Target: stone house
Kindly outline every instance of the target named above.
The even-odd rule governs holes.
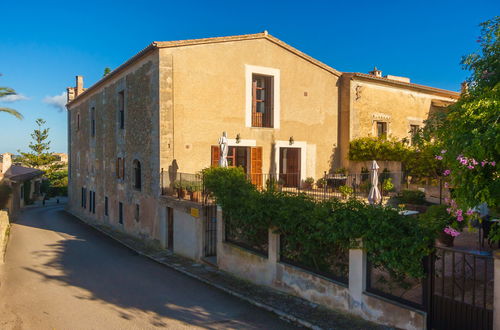
[[[417,84],[411,83],[409,78],[390,75],[382,76],[382,72],[375,67],[369,74],[357,73],[343,73],[340,82],[339,127],[338,133],[339,147],[339,166],[349,169],[352,173],[360,173],[362,167],[368,166],[367,164],[349,161],[348,156],[349,142],[356,138],[371,136],[377,137],[386,136],[395,138],[399,140],[406,139],[411,143],[412,133],[423,127],[423,123],[430,113],[454,103],[459,97],[459,93]],[[388,162],[382,168],[386,167],[390,170],[397,172],[401,170],[400,163]]]
[[[12,154],[8,153],[3,153],[0,165],[0,184],[8,184],[12,190],[12,194],[7,204],[7,208],[11,217],[16,217],[20,210],[30,201],[35,200],[41,196],[41,186],[44,172],[40,170],[13,164],[12,161]]]
[[[218,162],[218,138],[226,131],[229,139],[229,166],[242,166],[255,182],[262,185],[265,174],[284,174],[288,184],[298,184],[308,177],[319,178],[336,168],[349,165],[345,157],[349,139],[374,133],[385,122],[385,132],[398,137],[405,137],[413,125],[420,125],[432,107],[452,102],[458,97],[458,93],[417,85],[393,76],[381,77],[381,73],[364,74],[356,73],[343,74],[264,32],[256,34],[169,42],[154,42],[86,90],[83,86],[83,77],[77,76],[75,87],[68,88],[69,200],[68,210],[78,216],[91,221],[103,221],[115,227],[140,237],[157,240],[177,252],[196,259],[203,256],[203,233],[207,230],[199,219],[205,212],[200,204],[178,200],[162,195],[162,186],[173,181],[179,173],[195,173]]]

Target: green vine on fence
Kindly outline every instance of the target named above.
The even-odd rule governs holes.
[[[422,259],[431,253],[431,246],[436,233],[415,218],[400,215],[397,210],[386,207],[374,206],[352,199],[345,201],[334,199],[323,201],[317,201],[304,194],[294,195],[274,190],[259,191],[248,180],[241,168],[212,168],[204,170],[203,174],[205,187],[211,192],[226,215],[230,216],[232,225],[243,228],[250,241],[256,235],[263,235],[271,227],[280,235],[284,235],[288,245],[300,249],[300,259],[320,269],[329,266],[324,264],[333,250],[346,250],[359,247],[360,238],[364,248],[370,256],[370,260],[375,267],[383,266],[398,278],[413,277],[419,278],[423,276]]]

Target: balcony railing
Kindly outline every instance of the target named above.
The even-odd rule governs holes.
[[[333,198],[345,199],[349,197],[366,198],[371,187],[370,173],[346,174],[325,174],[317,180],[313,181],[309,179],[301,177],[300,173],[282,174],[272,174],[247,174],[248,180],[254,184],[258,190],[273,190],[285,193],[296,194],[304,194],[318,200],[323,200]],[[205,191],[203,183],[203,178],[201,174],[184,173],[178,172],[173,174],[165,171],[161,172],[161,192],[163,196],[169,196],[195,202],[208,202],[210,198],[209,194]],[[398,192],[406,186],[404,182],[405,178],[402,172],[379,173],[379,188],[383,194],[387,194],[383,189],[383,182],[390,177],[394,186],[393,192]]]

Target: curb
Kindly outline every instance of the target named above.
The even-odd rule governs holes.
[[[121,244],[130,250],[155,262],[161,264],[202,282],[225,292],[258,307],[273,313],[288,321],[290,321],[310,329],[317,330],[321,330],[322,328],[307,321],[296,317],[286,312],[266,304],[257,301],[251,298],[206,279],[192,273],[180,267],[164,262],[153,257],[138,250],[126,243],[116,238],[110,234],[91,223],[87,222],[71,212],[65,209],[64,211],[74,216],[86,225],[88,225],[101,233]]]

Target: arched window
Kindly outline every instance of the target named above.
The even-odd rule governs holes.
[[[134,160],[134,188],[141,190],[141,165],[140,161],[136,160]]]

